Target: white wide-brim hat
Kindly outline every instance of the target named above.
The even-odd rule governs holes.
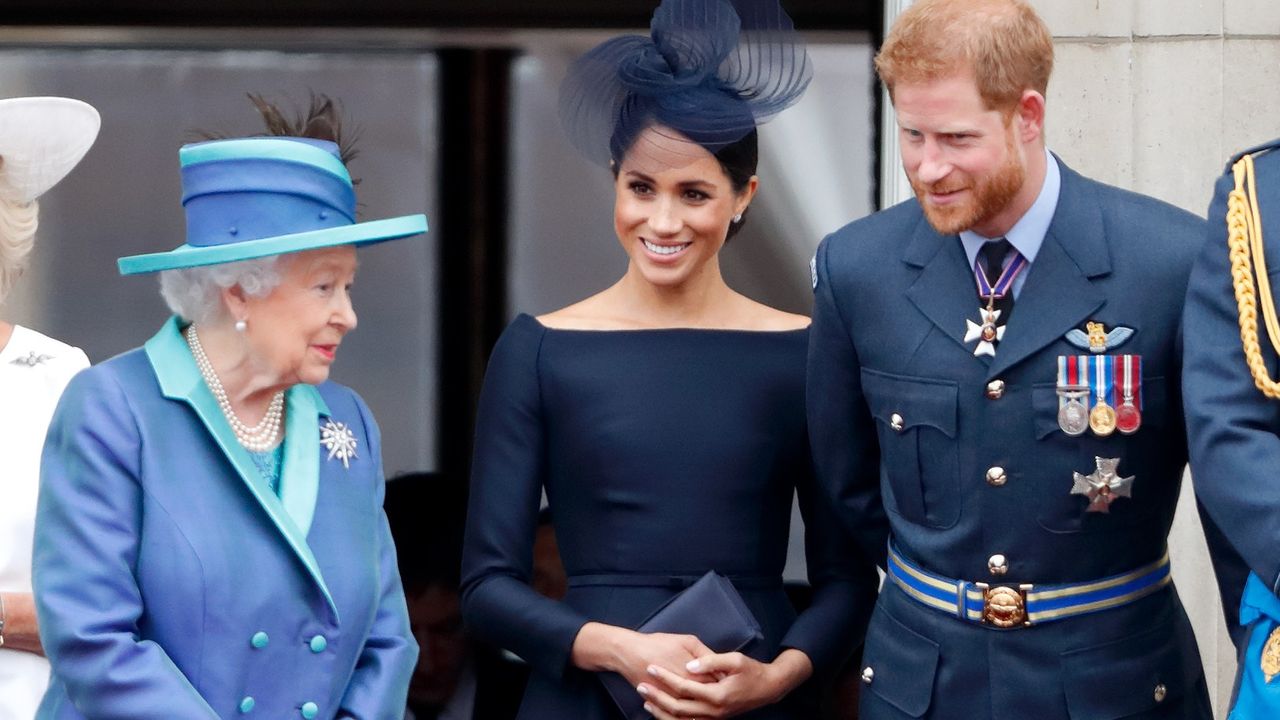
[[[0,197],[8,201],[25,204],[33,201],[66,176],[85,155],[95,140],[100,127],[100,116],[96,109],[83,101],[59,97],[21,97],[0,99]]]

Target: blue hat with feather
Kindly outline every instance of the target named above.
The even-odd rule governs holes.
[[[119,258],[118,265],[121,275],[136,274],[224,263],[347,244],[364,245],[419,235],[427,231],[427,218],[421,214],[364,222],[356,222],[356,200],[352,180],[341,158],[337,143],[307,138],[271,136],[216,140],[186,145],[179,152],[187,230],[186,243],[170,251]]]

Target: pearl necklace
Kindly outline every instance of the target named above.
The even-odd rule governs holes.
[[[204,350],[193,325],[187,327],[186,339],[198,368],[240,444],[251,452],[264,452],[274,447],[281,433],[284,404],[284,392],[279,392],[272,397],[265,415],[257,425],[250,427],[244,424],[235,414],[227,394]]]

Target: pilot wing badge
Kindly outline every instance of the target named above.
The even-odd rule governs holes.
[[[1095,354],[1100,354],[1108,352],[1122,345],[1130,339],[1136,332],[1132,327],[1118,326],[1108,331],[1104,323],[1089,321],[1084,330],[1077,328],[1066,332],[1065,339],[1076,348]]]

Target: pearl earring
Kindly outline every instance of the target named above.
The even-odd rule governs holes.
[[[246,332],[247,326],[247,321],[243,319],[240,319],[235,322],[234,327],[237,332],[242,333]]]

